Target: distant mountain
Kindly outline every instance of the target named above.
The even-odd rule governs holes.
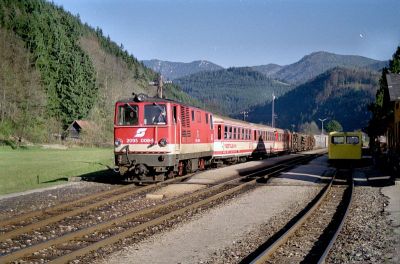
[[[278,127],[290,129],[293,123],[297,128],[303,123],[314,121],[321,125],[317,118],[324,118],[335,119],[341,123],[345,131],[351,131],[356,129],[360,129],[366,126],[371,115],[367,109],[367,105],[374,101],[376,90],[379,85],[379,73],[363,69],[348,69],[336,67],[318,76],[314,79],[297,87],[284,95],[275,99],[275,112],[277,115],[276,123]],[[271,103],[268,103],[255,108],[249,112],[249,121],[259,123],[271,123]]]
[[[389,64],[387,61],[380,61],[360,56],[352,55],[340,55],[321,51],[319,52],[315,52],[305,56],[298,62],[285,66],[280,66],[281,68],[275,72],[267,72],[266,75],[272,78],[279,79],[292,84],[300,84],[310,80],[320,74],[335,67],[354,68],[363,68],[378,71]],[[255,66],[259,68],[264,66]],[[265,74],[261,69],[259,71]],[[279,69],[277,67],[271,69]],[[269,66],[267,65],[263,67]]]
[[[224,68],[218,65],[208,61],[203,60],[199,60],[188,63],[177,62],[163,61],[154,59],[152,60],[144,60],[142,61],[144,65],[161,74],[165,78],[169,80],[177,79],[178,78],[200,72],[205,71],[214,71],[224,69]]]
[[[269,77],[274,75],[275,74],[284,67],[276,64],[268,64],[266,65],[255,66],[251,67],[251,68]]]
[[[179,85],[185,92],[201,101],[206,105],[211,106],[212,110],[225,115],[233,115],[238,114],[242,111],[247,110],[251,107],[271,100],[273,91],[277,96],[282,95],[292,89],[293,87],[287,84],[271,79],[249,67],[243,68],[231,68],[209,72],[201,72],[187,76],[174,80],[174,83]]]

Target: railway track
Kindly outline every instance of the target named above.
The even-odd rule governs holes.
[[[112,244],[141,232],[145,232],[148,228],[156,226],[171,218],[178,217],[186,212],[206,205],[250,187],[255,184],[258,179],[269,177],[297,165],[297,164],[306,162],[316,156],[303,156],[287,162],[244,176],[205,188],[190,194],[153,206],[113,217],[90,226],[87,226],[78,230],[71,230],[60,235],[25,247],[14,246],[15,250],[12,250],[0,257],[0,263],[4,263],[21,260],[30,262],[40,260],[40,262],[46,262],[51,261],[55,263],[64,263],[89,253],[105,246]],[[250,176],[256,177],[249,181],[238,184],[238,180],[247,178]],[[25,233],[20,235],[21,239],[25,239]],[[52,217],[47,221],[53,221]],[[57,214],[57,218],[62,217]],[[52,231],[51,226],[48,231]],[[31,231],[34,235],[36,231]]]
[[[323,263],[328,255],[344,223],[351,205],[354,186],[351,170],[338,170],[336,175],[330,182],[308,206],[293,219],[281,230],[270,238],[262,245],[240,262],[243,263]],[[335,184],[338,180],[339,184]]]
[[[152,185],[142,187],[138,187],[132,184],[106,191],[93,194],[80,199],[65,203],[52,207],[41,210],[31,212],[9,219],[0,222],[0,243],[34,229],[38,229],[59,221],[63,219],[96,209],[111,203],[133,197],[138,194],[144,193],[160,187],[160,186],[181,181],[193,175],[191,174],[186,176],[169,180]]]

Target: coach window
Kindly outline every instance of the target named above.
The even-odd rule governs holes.
[[[233,129],[234,128],[230,127],[229,128],[228,138],[231,139],[233,138]]]
[[[227,139],[228,137],[228,128],[226,125],[224,128],[224,139]]]
[[[331,143],[336,144],[344,144],[345,138],[342,136],[333,136],[331,139]]]
[[[193,110],[191,111],[192,121],[193,123],[195,120],[195,114]]]
[[[233,139],[236,139],[236,128],[233,128]]]
[[[208,113],[205,113],[205,116],[206,124],[208,124]]]
[[[118,117],[117,124],[120,125],[138,125],[138,109],[137,105],[131,105],[127,103],[123,105],[120,105],[118,108]]]
[[[221,131],[222,133],[221,129],[222,131],[221,126],[222,125],[218,125],[218,127],[217,136],[220,141],[221,137]]]
[[[210,113],[210,129],[213,130],[213,117]]]
[[[346,144],[359,144],[359,140],[358,136],[347,136],[346,139]]]

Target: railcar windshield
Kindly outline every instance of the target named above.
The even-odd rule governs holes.
[[[344,144],[345,142],[345,137],[343,136],[333,136],[331,140],[332,143],[335,144]]]
[[[349,144],[355,144],[355,145],[359,144],[359,137],[357,136],[347,136],[346,139],[346,143]]]
[[[149,104],[144,106],[144,124],[147,125],[153,125],[166,124],[167,122],[167,118],[166,105],[162,104],[158,104],[152,103],[154,104]]]
[[[117,124],[120,125],[138,125],[138,106],[136,105],[132,105],[127,103],[123,105],[120,105],[118,108]]]

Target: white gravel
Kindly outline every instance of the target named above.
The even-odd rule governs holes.
[[[104,259],[102,263],[200,263],[205,261],[214,253],[230,246],[247,234],[252,231],[256,232],[261,225],[266,223],[273,217],[280,214],[294,203],[298,203],[300,199],[308,202],[315,195],[321,187],[277,186],[262,186],[251,192],[231,201],[226,205],[215,208],[203,215],[198,216],[192,221],[183,224],[177,228],[169,232],[162,234],[158,234],[148,239],[141,243],[133,245]]]

